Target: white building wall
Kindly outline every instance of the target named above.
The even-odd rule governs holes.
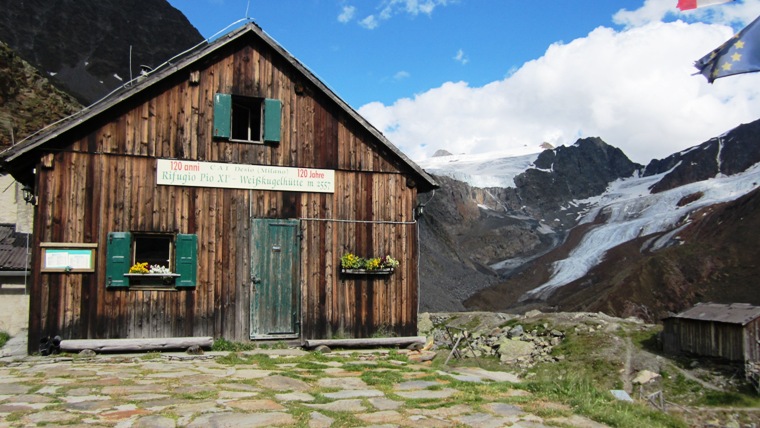
[[[0,223],[12,224],[16,224],[16,231],[20,233],[32,233],[33,217],[33,210],[34,206],[25,202],[23,198],[22,186],[9,175],[2,175],[0,178]]]

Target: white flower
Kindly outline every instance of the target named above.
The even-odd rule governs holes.
[[[149,271],[152,274],[168,274],[172,272],[166,267],[159,265],[151,265]]]

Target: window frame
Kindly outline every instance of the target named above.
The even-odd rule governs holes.
[[[169,238],[168,247],[168,257],[165,262],[160,265],[168,268],[170,272],[175,272],[176,233],[148,232],[132,232],[131,253],[131,266],[139,262],[143,262],[145,258],[141,259],[137,257],[138,244],[138,240],[147,238],[147,239],[159,237],[164,238]],[[154,264],[149,263],[149,267]]]
[[[275,99],[235,95],[224,93],[215,93],[213,107],[213,127],[212,134],[214,139],[222,139],[234,142],[253,144],[277,143],[281,142],[282,126],[282,101]],[[237,129],[233,138],[234,127],[233,122],[235,104],[249,109],[249,111],[259,109],[259,127],[258,140],[249,134],[246,138],[240,138]],[[250,122],[247,128],[250,132],[251,126]]]
[[[264,98],[259,98],[235,96],[233,94],[232,99],[230,118],[231,118],[230,131],[230,141],[237,142],[260,144],[264,143],[263,135],[264,133]],[[236,120],[247,115],[246,126],[236,124]],[[241,132],[243,129],[247,134],[246,138],[242,138]],[[245,110],[247,114],[243,116],[241,110]],[[255,135],[252,135],[255,128]]]
[[[114,288],[135,289],[145,288],[165,290],[171,290],[197,287],[197,271],[198,239],[196,234],[188,234],[153,232],[140,232],[109,232],[106,244],[106,257],[105,286],[110,289]],[[149,234],[174,236],[171,242],[171,257],[169,265],[172,273],[163,276],[159,274],[151,275],[129,274],[129,269],[134,263],[134,235],[151,235]],[[147,286],[142,286],[144,280]]]

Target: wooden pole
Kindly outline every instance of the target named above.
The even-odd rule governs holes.
[[[176,337],[174,338],[149,338],[127,339],[99,339],[63,340],[60,345],[61,350],[69,352],[80,351],[86,349],[90,349],[97,352],[141,352],[158,350],[181,349],[186,349],[192,346],[198,346],[204,348],[210,348],[213,342],[213,337]]]

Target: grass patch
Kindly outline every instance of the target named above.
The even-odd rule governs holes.
[[[656,354],[661,352],[661,345],[659,340],[659,336],[662,330],[662,326],[651,326],[638,328],[628,332],[626,336],[630,337],[632,343],[639,348]]]
[[[4,346],[8,341],[10,339],[10,335],[6,332],[4,331],[0,331],[0,348]]]
[[[211,389],[207,389],[209,390],[205,390],[194,392],[187,392],[176,394],[175,397],[180,399],[189,400],[205,400],[216,399],[218,396],[218,391]]]
[[[139,357],[139,359],[144,361],[149,360],[159,359],[161,358],[161,354],[162,353],[158,352],[153,351],[155,352],[149,352],[144,354]]]
[[[581,414],[599,422],[616,427],[661,427],[686,428],[688,424],[666,413],[651,409],[642,404],[636,404],[626,403],[615,400],[609,392],[597,389],[590,378],[577,375],[566,375],[560,377],[540,379],[523,384],[525,388],[537,396],[569,405],[575,413]]]
[[[320,373],[330,366],[328,366],[322,363],[309,361],[300,361],[296,363],[296,367],[300,369],[308,370],[312,372],[318,372]]]
[[[367,385],[385,388],[392,389],[394,385],[405,381],[403,374],[398,371],[392,370],[379,371],[367,370],[362,373],[360,377]]]
[[[233,342],[223,338],[217,338],[213,343],[211,349],[213,351],[220,351],[237,352],[248,351],[257,349],[257,345],[253,343],[249,343]]]
[[[234,365],[250,365],[254,364],[254,360],[253,356],[245,355],[239,352],[231,352],[226,355],[218,358],[217,357],[216,361],[221,364]]]
[[[383,338],[396,337],[397,335],[389,325],[383,324],[382,323],[372,335],[371,337],[374,338]]]
[[[724,406],[739,407],[756,407],[760,405],[760,398],[751,398],[750,396],[736,392],[725,392],[708,390],[699,401],[699,404],[707,406],[726,407]]]

